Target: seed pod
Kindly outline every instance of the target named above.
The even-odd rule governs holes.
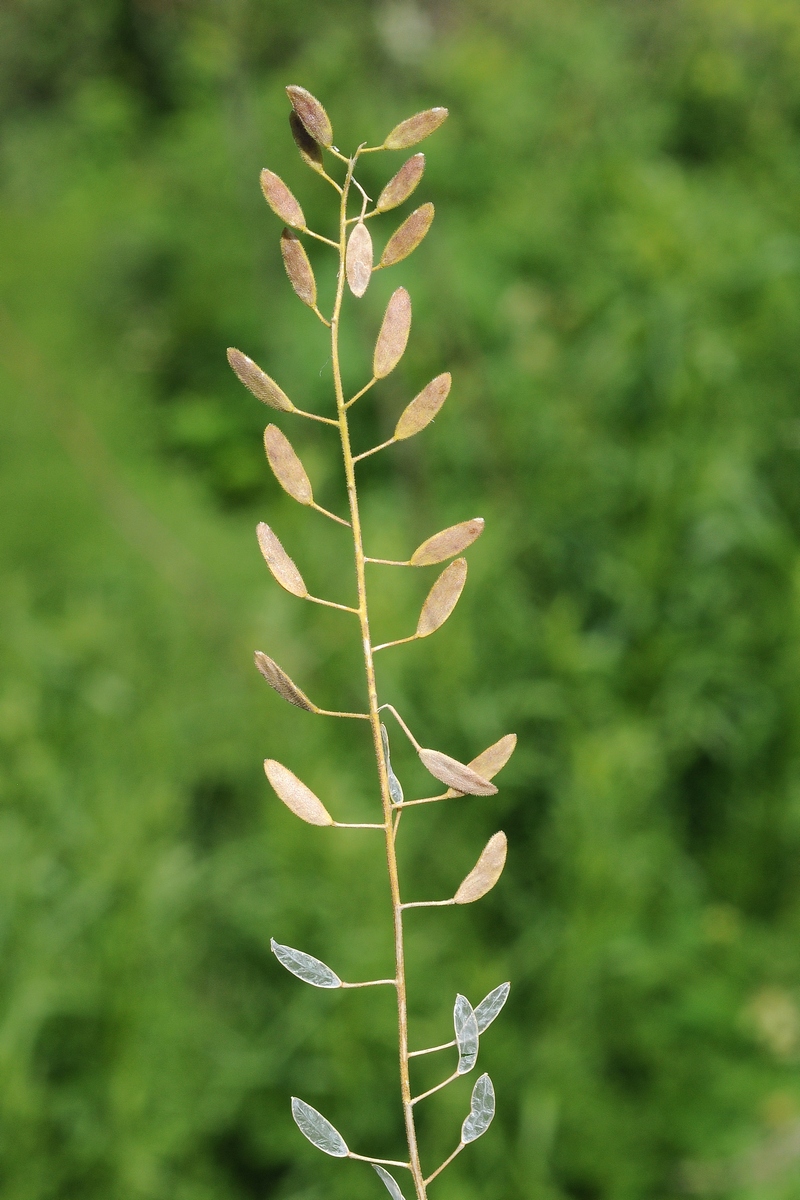
[[[419,758],[428,771],[437,779],[450,787],[456,788],[462,793],[474,795],[492,795],[497,793],[497,787],[460,762],[436,750],[420,748],[418,752]]]
[[[281,235],[281,251],[285,268],[289,279],[296,294],[305,304],[312,308],[316,306],[317,291],[313,270],[305,250],[297,235],[285,228]]]
[[[462,1124],[461,1139],[461,1144],[466,1145],[474,1141],[485,1133],[492,1121],[495,1113],[495,1094],[492,1082],[488,1074],[484,1074],[476,1081],[471,1098],[470,1113]]]
[[[373,373],[376,378],[384,378],[394,369],[402,357],[407,344],[411,322],[411,303],[409,293],[401,286],[392,295],[388,303],[375,347],[373,363]]]
[[[444,121],[448,115],[448,109],[441,107],[435,107],[416,114],[397,125],[387,137],[384,143],[384,148],[393,150],[406,148],[419,142],[434,132]]]
[[[507,852],[507,840],[504,832],[498,832],[488,841],[475,866],[462,882],[458,889],[454,898],[457,904],[471,903],[481,898],[493,888],[499,879],[505,864]]]
[[[348,1147],[338,1130],[314,1108],[296,1097],[292,1097],[292,1115],[299,1129],[310,1142],[325,1153],[335,1157],[347,1157],[349,1153]]]
[[[456,605],[466,582],[467,572],[467,561],[463,558],[459,558],[445,568],[432,587],[422,607],[416,631],[416,637],[425,637],[439,628],[449,617]]]
[[[294,562],[284,549],[276,535],[266,523],[260,522],[257,527],[257,537],[262,554],[272,574],[278,583],[290,593],[300,598],[308,597],[308,591],[304,581]]]
[[[285,183],[274,173],[265,168],[261,171],[260,180],[261,188],[267,202],[275,214],[287,225],[298,228],[305,228],[305,219],[301,206]]]
[[[331,123],[323,106],[313,95],[304,88],[294,85],[286,86],[286,91],[295,112],[310,136],[319,144],[326,147],[330,147],[333,139],[333,133]]]
[[[303,466],[287,438],[276,426],[270,424],[266,429],[264,435],[264,443],[267,458],[277,480],[287,493],[303,505],[313,505],[313,495],[310,482]]]
[[[254,658],[256,667],[272,688],[286,701],[306,711],[316,713],[318,709],[293,682],[290,678],[271,658],[261,651],[255,651]]]
[[[486,749],[468,764],[470,768],[486,779],[492,779],[504,767],[514,751],[517,743],[517,736],[513,734],[508,734]],[[455,797],[464,794],[450,788],[448,796]]]
[[[290,770],[275,760],[267,758],[264,762],[264,769],[268,779],[277,795],[290,810],[307,823],[319,826],[329,826],[333,824],[333,820],[318,797]]]
[[[413,192],[421,180],[425,166],[425,156],[421,153],[417,153],[406,161],[400,169],[385,186],[380,195],[376,204],[376,211],[385,212],[403,203]]]
[[[408,216],[391,237],[384,250],[380,260],[380,267],[388,267],[401,261],[413,252],[426,235],[432,223],[435,211],[433,203],[426,203]]]
[[[373,262],[373,246],[371,236],[365,224],[360,221],[354,226],[349,238],[346,251],[346,275],[351,292],[357,297],[363,296],[370,281]]]
[[[413,399],[400,416],[394,434],[395,440],[403,440],[421,431],[435,418],[448,396],[452,382],[450,374],[446,372],[436,377]]]
[[[289,117],[291,133],[303,161],[313,170],[320,174],[324,173],[322,150],[320,146],[307,131],[294,110],[292,110]]]
[[[417,566],[433,565],[457,554],[475,541],[483,531],[485,523],[483,518],[475,518],[443,530],[422,543],[411,556],[410,565]]]
[[[264,403],[278,410],[288,412],[294,411],[295,407],[279,386],[251,359],[235,348],[228,348],[227,355],[230,366],[239,379],[253,395]]]

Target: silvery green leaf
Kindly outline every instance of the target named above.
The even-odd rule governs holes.
[[[322,988],[338,988],[342,986],[342,982],[336,974],[321,961],[308,954],[288,946],[282,945],[271,939],[270,943],[272,951],[281,963],[287,970],[298,978],[314,986]]]
[[[483,1074],[476,1082],[472,1092],[470,1113],[462,1125],[461,1140],[464,1145],[472,1142],[482,1135],[488,1128],[495,1114],[495,1095],[492,1083],[488,1074]]]
[[[403,789],[393,771],[390,760],[389,745],[388,734],[385,725],[381,724],[381,734],[384,753],[387,771],[390,796],[392,803],[399,806],[403,804],[404,798]]]
[[[325,1153],[335,1157],[347,1157],[349,1153],[346,1143],[334,1126],[315,1109],[300,1099],[292,1097],[291,1104],[293,1117],[302,1134],[314,1145]]]
[[[376,1172],[384,1183],[393,1200],[405,1200],[404,1196],[394,1178],[382,1167],[374,1163],[371,1164]]]
[[[479,1033],[483,1033],[495,1019],[506,1003],[510,990],[510,983],[506,982],[493,990],[481,1001],[474,1011],[478,1026]]]
[[[479,1047],[479,1031],[475,1013],[470,1003],[465,996],[458,994],[455,1002],[454,1013],[454,1024],[456,1041],[459,1053],[457,1072],[460,1076],[471,1071],[477,1059]]]

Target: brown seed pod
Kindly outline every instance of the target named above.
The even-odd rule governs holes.
[[[265,168],[261,171],[260,178],[261,188],[267,202],[275,214],[287,225],[298,228],[305,228],[305,219],[301,206],[285,183],[274,173]]]
[[[384,143],[384,148],[393,150],[406,148],[419,142],[434,132],[444,121],[448,115],[448,109],[441,107],[437,107],[420,112],[398,124],[387,137]]]
[[[257,526],[257,537],[262,554],[272,574],[278,583],[290,593],[302,599],[309,595],[304,581],[294,562],[284,549],[280,541],[270,527],[261,521]]]
[[[456,904],[467,904],[480,899],[492,889],[500,878],[505,864],[507,852],[507,838],[503,832],[498,832],[488,841],[475,866],[462,882],[454,897]]]
[[[403,440],[421,431],[435,418],[448,396],[452,382],[450,374],[446,372],[433,379],[410,403],[402,413],[397,423],[394,434],[395,440]]]
[[[302,301],[311,308],[315,308],[317,295],[314,273],[305,250],[297,235],[290,230],[285,228],[281,235],[281,251],[285,268],[289,279],[295,292]]]
[[[230,365],[237,377],[253,395],[264,403],[278,410],[288,412],[294,411],[295,407],[279,386],[251,359],[235,348],[228,348],[227,357]]]
[[[425,156],[421,153],[417,153],[407,160],[400,169],[385,186],[380,195],[376,204],[376,211],[385,212],[403,203],[413,192],[421,180],[425,166]]]
[[[503,737],[486,749],[467,765],[485,779],[492,779],[506,764],[516,748],[517,738],[516,734],[508,734]],[[451,788],[447,794],[452,798],[464,794]]]
[[[267,458],[277,480],[287,493],[303,505],[313,505],[313,494],[310,482],[303,466],[286,436],[275,425],[268,425],[264,434],[264,443]]]
[[[304,88],[294,85],[286,86],[286,91],[294,111],[309,134],[316,142],[325,147],[330,147],[333,139],[333,133],[331,123],[323,106],[313,95]]]
[[[289,117],[291,133],[303,161],[313,170],[319,174],[324,174],[322,150],[320,146],[308,132],[295,111],[293,109]]]
[[[483,518],[475,518],[448,528],[434,535],[421,544],[414,552],[410,560],[410,565],[417,566],[433,565],[456,555],[475,541],[483,531],[485,523]]]
[[[466,794],[483,796],[496,794],[498,789],[490,782],[460,762],[436,750],[421,748],[418,752],[419,758],[428,771],[441,782]]]
[[[254,658],[256,667],[272,688],[286,701],[308,712],[316,713],[318,709],[294,683],[286,673],[267,655],[260,651],[255,651]]]
[[[290,770],[274,759],[265,759],[264,764],[265,774],[280,800],[296,815],[309,824],[319,826],[329,826],[335,823],[317,796]]]
[[[432,587],[422,607],[416,631],[416,637],[425,637],[435,631],[448,619],[456,605],[465,585],[467,574],[467,563],[465,559],[459,558],[445,568]]]
[[[402,357],[407,344],[411,323],[411,303],[409,293],[401,286],[392,295],[388,303],[375,347],[373,363],[373,373],[376,378],[384,378],[394,369]]]
[[[373,246],[371,236],[365,224],[360,221],[354,227],[348,240],[346,252],[346,273],[348,284],[352,293],[357,297],[363,296],[370,281],[373,263]]]
[[[427,203],[410,214],[394,233],[389,240],[384,250],[379,263],[380,267],[388,267],[401,261],[413,252],[426,235],[432,223],[435,211],[433,203]]]

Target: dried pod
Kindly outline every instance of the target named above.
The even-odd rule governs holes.
[[[470,768],[486,779],[492,779],[505,765],[516,748],[517,738],[516,734],[507,734],[489,747],[468,764]],[[463,794],[463,793],[450,789],[449,794],[452,798]]]
[[[468,1073],[474,1067],[479,1051],[479,1030],[476,1014],[469,1001],[464,995],[457,994],[454,1010],[454,1024],[455,1038],[459,1054],[457,1073],[460,1075]]]
[[[323,106],[313,95],[304,88],[294,85],[286,86],[286,91],[294,111],[307,132],[316,142],[325,147],[330,147],[333,139],[333,133],[331,123]]]
[[[432,587],[422,607],[416,631],[416,637],[425,637],[439,628],[449,617],[456,605],[466,582],[467,572],[467,561],[463,558],[459,558],[445,568]]]
[[[287,493],[300,503],[306,505],[313,505],[313,495],[310,482],[303,466],[287,438],[275,425],[268,425],[264,434],[264,443],[267,458],[277,480]]]
[[[280,541],[272,530],[266,523],[260,522],[257,526],[257,537],[262,554],[272,574],[278,583],[290,593],[300,598],[308,597],[308,591],[304,581],[294,562],[284,549]]]
[[[289,117],[291,132],[296,145],[303,161],[313,170],[320,174],[324,174],[322,150],[320,146],[308,132],[293,109]]]
[[[496,786],[479,775],[467,766],[441,752],[431,749],[419,748],[418,753],[421,762],[434,777],[449,787],[456,788],[462,793],[481,796],[497,794]]]
[[[421,153],[417,153],[407,160],[400,169],[385,186],[380,195],[376,204],[376,210],[380,212],[387,211],[401,204],[411,195],[418,185],[422,177],[425,166],[425,156]]]
[[[338,988],[342,987],[342,982],[336,973],[320,960],[302,951],[277,943],[273,937],[270,941],[270,948],[280,963],[291,973],[301,980],[316,987],[328,989]]]
[[[318,797],[291,771],[276,760],[266,759],[264,763],[265,774],[279,798],[293,813],[309,824],[320,826],[329,826],[334,824],[333,820]]]
[[[406,148],[419,142],[434,132],[444,121],[448,115],[448,109],[441,107],[435,107],[416,114],[397,125],[387,137],[384,143],[384,148],[393,150]]]
[[[299,1129],[310,1142],[325,1153],[335,1157],[347,1157],[349,1153],[347,1145],[341,1135],[330,1122],[311,1106],[296,1097],[291,1097],[292,1115]]]
[[[264,403],[278,410],[288,412],[294,411],[295,407],[279,386],[251,359],[235,348],[228,348],[227,357],[230,365],[237,377],[253,395]]]
[[[290,230],[285,228],[281,235],[281,251],[286,272],[296,294],[305,304],[312,308],[316,306],[317,293],[314,273],[305,250],[297,235]]]
[[[506,982],[493,989],[476,1007],[474,1011],[480,1034],[484,1032],[496,1018],[506,1003],[510,990],[510,983]]]
[[[409,561],[410,565],[417,566],[433,565],[457,554],[474,542],[483,531],[485,523],[483,518],[475,518],[443,530],[425,541],[416,549]]]
[[[407,344],[411,322],[411,303],[409,293],[401,286],[391,296],[386,309],[375,347],[373,363],[373,373],[376,378],[384,378],[394,369],[402,357]]]
[[[260,180],[261,188],[267,202],[275,214],[287,225],[298,228],[305,228],[305,219],[301,206],[285,183],[274,173],[265,168],[261,171]]]
[[[319,710],[294,683],[290,678],[271,658],[261,651],[255,651],[254,658],[256,667],[272,688],[286,701],[306,711],[315,713]]]
[[[457,904],[471,903],[481,898],[493,888],[499,879],[505,864],[507,852],[507,840],[504,832],[498,832],[488,841],[475,866],[462,882],[458,889],[454,898]]]
[[[477,1080],[472,1092],[470,1112],[462,1125],[461,1142],[464,1146],[474,1141],[485,1133],[492,1121],[495,1113],[495,1094],[491,1079],[488,1074],[484,1074]]]
[[[414,398],[402,413],[397,423],[394,434],[395,440],[402,440],[412,436],[426,427],[435,417],[443,405],[449,393],[452,381],[449,373],[445,372],[434,379]]]
[[[354,226],[348,241],[346,252],[346,276],[351,292],[357,297],[363,296],[370,281],[373,263],[373,246],[371,236],[365,224],[360,221]]]
[[[373,1168],[384,1183],[392,1199],[393,1200],[405,1200],[404,1196],[399,1186],[394,1178],[380,1165],[372,1163]]]
[[[384,268],[393,265],[403,260],[418,246],[427,233],[432,223],[435,211],[433,203],[427,203],[411,213],[390,238],[382,254],[379,265]]]

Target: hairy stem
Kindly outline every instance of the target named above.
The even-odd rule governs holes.
[[[387,862],[394,924],[399,1046],[400,1088],[408,1145],[410,1164],[417,1200],[426,1200],[426,1187],[420,1164],[409,1076],[407,999],[404,960],[403,922],[388,776],[382,749],[379,708],[369,623],[365,574],[365,562],[353,457],[350,442],[345,398],[342,384],[339,354],[339,328],[344,291],[348,196],[358,155],[358,150],[349,162],[340,202],[339,245],[340,259],[336,295],[331,322],[331,350],[336,400],[353,537],[359,613],[369,705],[369,713],[379,779],[385,827]]]

